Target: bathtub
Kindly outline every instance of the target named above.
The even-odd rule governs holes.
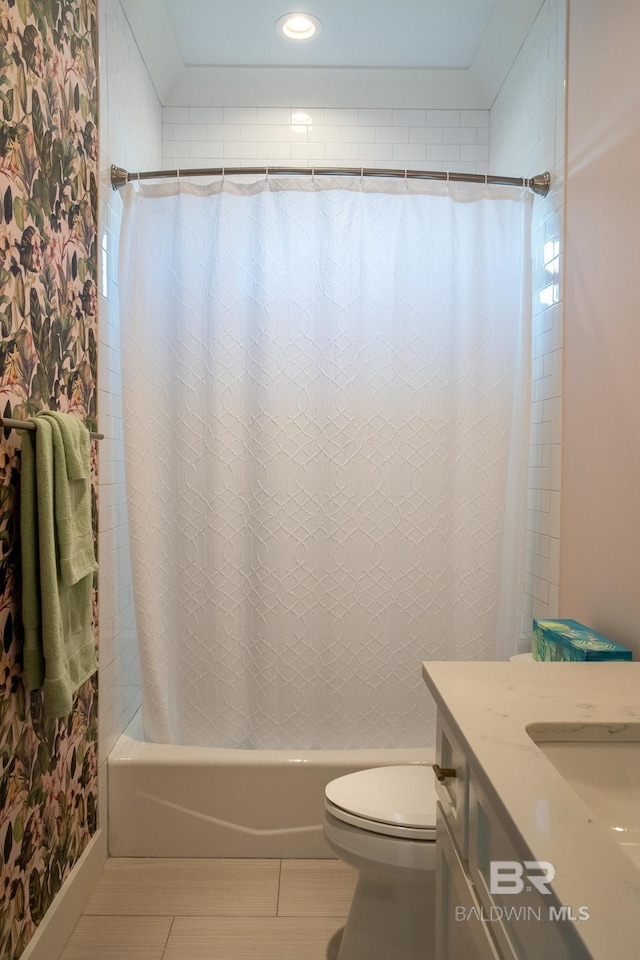
[[[108,759],[109,853],[116,857],[228,857],[261,858],[328,858],[334,856],[324,842],[322,827],[325,784],[338,776],[375,766],[434,762],[433,749],[259,751],[166,745],[144,742],[140,712],[117,742]]]

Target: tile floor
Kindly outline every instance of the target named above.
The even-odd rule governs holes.
[[[336,860],[154,859],[108,859],[98,884],[60,960],[335,960],[355,883],[355,871]]]

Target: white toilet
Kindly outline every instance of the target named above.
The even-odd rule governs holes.
[[[358,870],[359,875],[337,960],[432,960],[434,953],[435,919],[436,801],[433,770],[430,766],[412,765],[374,768],[337,778],[326,785],[324,835],[329,845],[341,860]]]

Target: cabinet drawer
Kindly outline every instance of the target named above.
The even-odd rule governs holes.
[[[439,714],[437,723],[436,762],[443,768],[455,769],[455,777],[448,777],[442,781],[435,780],[437,796],[445,819],[462,857],[465,861],[468,855],[468,765],[463,752],[451,731]]]
[[[436,920],[436,960],[502,960],[493,940],[482,918],[481,908],[472,885],[457,852],[456,847],[449,832],[442,807],[438,803],[436,852],[437,856]]]

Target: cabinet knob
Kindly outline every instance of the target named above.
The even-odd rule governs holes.
[[[440,767],[437,763],[433,763],[433,771],[437,779],[441,782],[448,778],[455,778],[457,774],[455,768],[444,768]]]

